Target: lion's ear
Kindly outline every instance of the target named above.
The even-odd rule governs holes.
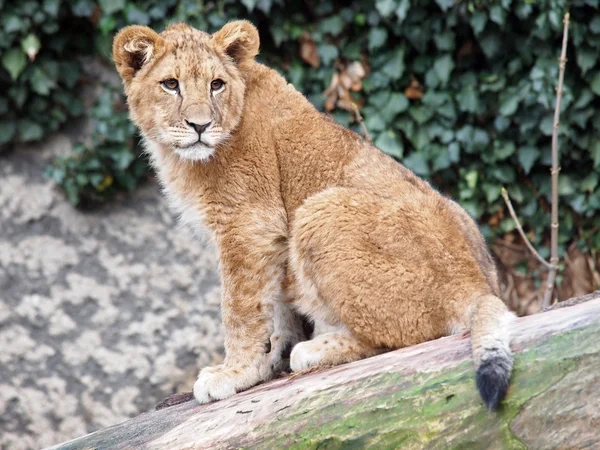
[[[163,44],[163,40],[158,33],[147,27],[138,25],[133,25],[124,28],[115,37],[113,43],[113,59],[117,69],[122,79],[128,84],[139,70],[153,58],[159,51]]]
[[[212,39],[218,46],[238,64],[251,60],[258,54],[260,42],[258,32],[255,26],[249,22],[244,20],[230,22],[224,25],[222,29],[213,34]]]

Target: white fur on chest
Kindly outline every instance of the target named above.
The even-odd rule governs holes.
[[[207,243],[214,244],[214,233],[206,224],[205,214],[200,207],[184,197],[175,192],[167,185],[163,184],[163,191],[169,205],[175,212],[178,216],[180,224],[187,227],[193,234],[194,236]]]
[[[214,245],[215,241],[214,231],[207,226],[206,221],[205,213],[199,200],[193,193],[186,193],[180,192],[174,182],[168,182],[169,178],[166,172],[169,162],[162,159],[158,144],[145,138],[144,145],[146,150],[150,157],[150,161],[156,172],[162,187],[163,192],[171,209],[178,215],[179,223],[185,226],[192,232],[194,236],[206,243]]]

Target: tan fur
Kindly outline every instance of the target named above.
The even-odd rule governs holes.
[[[296,345],[290,358],[293,371],[343,363],[436,338],[470,326],[474,314],[473,342],[476,361],[481,358],[477,345],[490,346],[480,337],[489,335],[488,327],[499,326],[506,309],[498,297],[498,283],[494,266],[476,224],[460,206],[439,194],[426,182],[317,110],[275,71],[253,61],[259,47],[257,31],[250,23],[238,20],[211,36],[180,23],[158,35],[147,27],[127,27],[114,39],[114,60],[123,79],[133,119],[143,133],[153,163],[172,203],[187,222],[207,229],[218,250],[223,287],[222,314],[226,332],[224,365],[202,370],[193,391],[200,402],[224,398],[271,377],[281,363],[281,352],[286,343],[296,344],[300,340],[299,323],[289,306],[316,321],[315,339]],[[199,136],[186,124],[211,122],[205,142],[187,145]],[[179,80],[182,92],[173,96],[159,86],[168,77]],[[498,327],[491,344],[508,345],[506,330]],[[209,87],[216,77],[226,82],[223,91],[216,94]],[[264,346],[271,341],[271,352]]]

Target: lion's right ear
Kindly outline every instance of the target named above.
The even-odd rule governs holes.
[[[228,55],[238,64],[251,60],[258,55],[260,42],[258,31],[254,25],[248,21],[244,20],[238,20],[226,24],[218,31],[212,35],[212,40]]]
[[[113,59],[120,75],[123,80],[127,84],[132,80],[136,73],[158,53],[163,45],[163,40],[158,33],[145,26],[135,25],[125,27],[119,32],[114,39],[113,44]]]

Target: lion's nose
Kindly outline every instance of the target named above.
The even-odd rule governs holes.
[[[187,124],[195,129],[195,130],[199,135],[201,134],[211,125],[212,121],[210,121],[202,125],[190,122],[186,120]]]

